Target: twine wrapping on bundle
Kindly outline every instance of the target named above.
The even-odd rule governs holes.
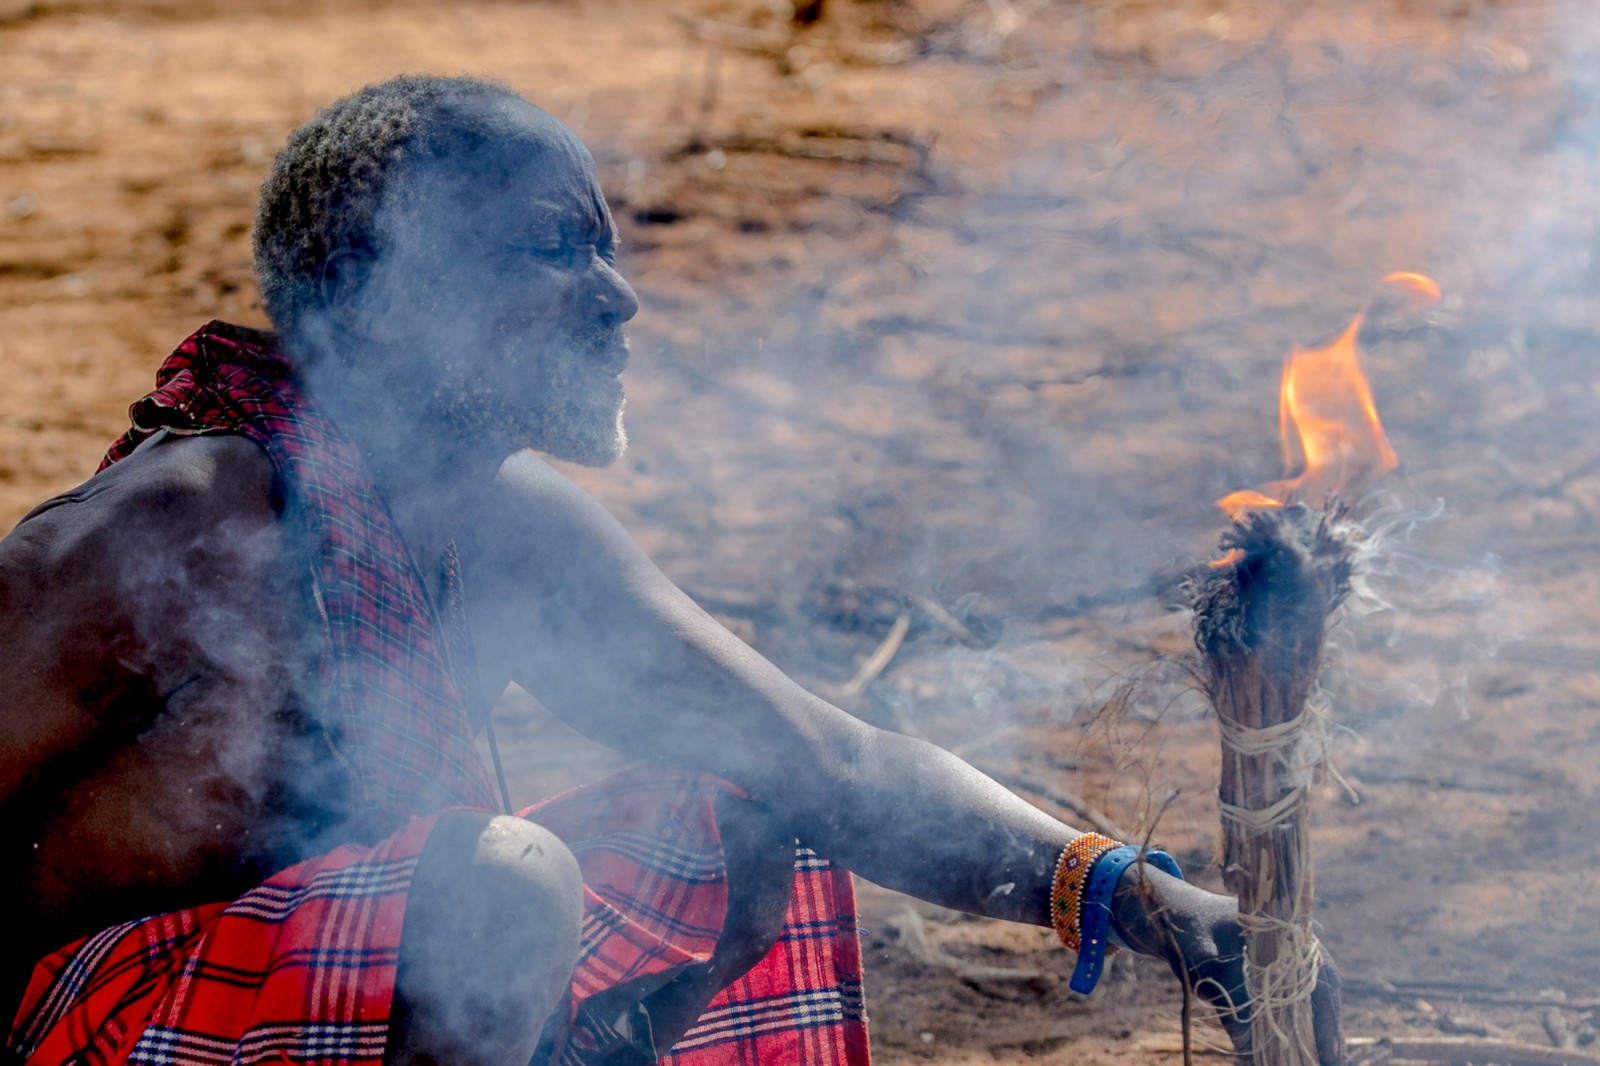
[[[1312,862],[1304,823],[1310,786],[1326,759],[1328,717],[1315,689],[1328,619],[1348,593],[1357,530],[1337,507],[1322,513],[1299,505],[1244,514],[1221,539],[1229,556],[1194,583],[1195,631],[1206,692],[1218,714],[1223,749],[1220,789],[1224,882],[1238,897],[1246,951],[1245,971],[1254,1066],[1316,1066],[1318,1059],[1311,1001],[1321,966],[1321,952],[1311,924]]]

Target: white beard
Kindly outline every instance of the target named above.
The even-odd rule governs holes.
[[[622,414],[625,406],[620,380],[592,367],[581,350],[550,359],[514,394],[498,387],[488,377],[471,373],[469,368],[452,365],[434,392],[435,405],[455,431],[466,436],[490,436],[510,451],[529,447],[566,461],[593,467],[609,466],[624,454],[628,441]]]

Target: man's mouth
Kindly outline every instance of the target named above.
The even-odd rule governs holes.
[[[621,340],[596,353],[595,365],[604,372],[614,377],[620,376],[626,368],[630,360],[630,350],[626,342]]]
[[[594,329],[586,331],[575,338],[574,353],[580,363],[601,371],[613,377],[620,376],[630,360],[630,347],[624,334],[618,329]]]

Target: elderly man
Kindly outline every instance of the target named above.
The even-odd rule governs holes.
[[[35,509],[0,546],[1,825],[10,929],[0,971],[16,1020],[8,1047],[27,1062],[570,1063],[865,1062],[848,868],[889,887],[972,913],[1054,927],[1080,954],[1078,985],[1091,988],[1109,941],[1161,956],[1216,1000],[1241,999],[1239,938],[1231,901],[1186,885],[1170,863],[1049,819],[945,751],[865,725],[803,690],[720,627],[662,575],[600,506],[527,449],[600,466],[621,455],[625,325],[638,303],[614,265],[616,234],[586,149],[552,118],[501,87],[470,79],[400,78],[345,98],[294,134],[264,186],[255,235],[257,272],[276,336],[213,322],[178,348],[94,478]],[[646,768],[516,815],[500,813],[472,742],[495,696],[513,680],[586,735],[647,760]],[[1324,986],[1323,1060],[1338,1060],[1336,1006]]]

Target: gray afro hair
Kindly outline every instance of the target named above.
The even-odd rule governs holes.
[[[373,226],[376,210],[400,164],[419,151],[442,99],[464,96],[517,95],[503,85],[477,78],[407,75],[366,87],[333,103],[292,133],[263,184],[253,232],[253,265],[267,314],[281,331],[292,332],[306,313],[319,305],[321,272],[330,254],[343,247],[376,250]]]

